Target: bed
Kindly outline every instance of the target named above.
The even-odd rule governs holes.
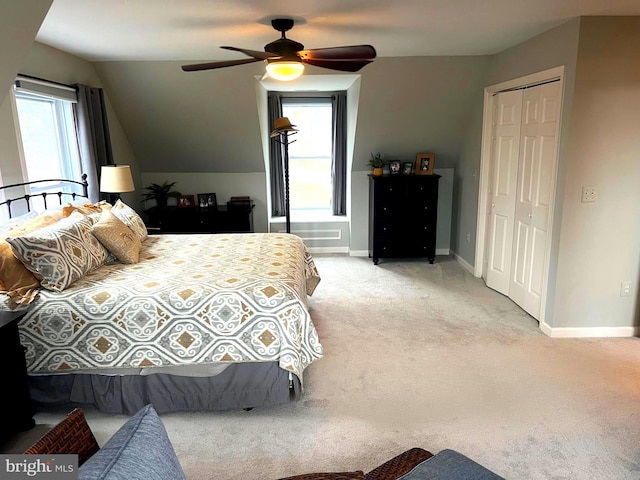
[[[150,402],[160,412],[192,410],[224,410],[282,404],[299,399],[304,385],[304,370],[322,355],[322,349],[308,309],[307,296],[312,294],[320,279],[312,258],[300,238],[289,234],[153,235],[146,237],[146,228],[137,262],[127,263],[105,261],[62,288],[39,288],[19,326],[21,342],[25,348],[32,398],[39,403],[65,403],[90,404],[105,412],[131,414]],[[29,240],[63,224],[93,224],[95,230],[100,214],[75,212],[53,225],[31,233],[7,239],[16,257],[28,263],[30,255],[41,259],[46,248],[33,247]]]

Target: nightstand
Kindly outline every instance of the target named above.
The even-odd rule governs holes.
[[[6,440],[14,434],[32,428],[35,424],[33,417],[35,412],[30,397],[24,349],[20,343],[18,331],[18,322],[26,315],[27,310],[19,311],[0,311],[0,363],[2,370],[2,393],[0,397],[0,440]]]

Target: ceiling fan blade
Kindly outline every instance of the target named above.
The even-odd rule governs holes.
[[[220,48],[229,50],[236,51],[243,53],[248,56],[258,59],[262,60],[279,58],[279,55],[269,52],[252,50],[235,47],[229,46],[221,46]]]
[[[304,58],[300,60],[304,63],[315,66],[334,70],[350,72],[356,72],[373,61],[374,60],[342,60],[314,59]]]
[[[214,69],[257,62],[262,61],[261,59],[255,58],[250,58],[248,59],[244,59],[214,62],[198,64],[184,65],[181,67],[183,71],[189,72],[190,71],[197,71]]]
[[[376,56],[376,51],[374,47],[370,45],[356,45],[352,46],[333,47],[305,50],[302,50],[296,53],[301,59],[335,60],[347,60],[374,59]]]

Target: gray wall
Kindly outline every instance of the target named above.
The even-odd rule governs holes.
[[[150,177],[180,181],[180,189],[192,192],[203,188],[201,179],[210,178],[209,190],[218,188],[215,174],[265,173],[257,93],[254,75],[262,73],[262,65],[250,65],[214,71],[185,73],[180,70],[180,62],[101,62],[95,64],[145,176],[144,185]],[[359,96],[351,177],[350,232],[349,238],[351,251],[367,251],[368,187],[365,178],[370,169],[366,165],[371,152],[382,152],[386,158],[413,162],[418,152],[433,152],[436,156],[436,168],[457,167],[462,149],[462,142],[482,98],[483,83],[490,57],[427,57],[381,58],[364,69],[358,86]],[[256,185],[256,218],[256,231],[268,219],[266,189]],[[198,185],[188,184],[184,174],[202,174],[192,177],[200,180]],[[321,74],[327,70],[314,69],[308,74]],[[476,121],[474,127],[479,133],[481,125]]]
[[[474,115],[473,107],[482,99],[483,83],[489,58],[481,56],[471,57],[416,57],[379,59],[363,70],[353,167],[354,173],[351,184],[353,192],[351,249],[358,251],[367,250],[368,209],[368,184],[363,174],[370,173],[366,164],[372,152],[380,152],[388,159],[398,159],[402,161],[415,161],[417,153],[426,152],[435,153],[435,168],[454,168],[458,170],[463,141]],[[459,185],[454,181],[454,197]],[[481,130],[481,123],[476,128]]]
[[[638,285],[640,270],[640,76],[640,17],[583,17],[581,21],[571,116],[572,121],[568,129],[568,139],[562,160],[564,175],[561,197],[561,221],[555,302],[553,306],[553,327],[599,327],[603,326],[629,328],[640,325],[638,310]],[[580,203],[582,185],[596,185],[598,200],[594,203]],[[621,281],[632,281],[631,297],[620,297]]]
[[[352,186],[350,248],[357,251],[367,249],[367,160],[371,152],[382,152],[388,159],[413,160],[418,152],[435,152],[437,168],[454,167],[451,247],[464,262],[474,263],[483,87],[564,64],[565,82],[548,301],[545,307],[547,321],[553,329],[595,326],[631,328],[638,325],[638,275],[640,264],[639,183],[640,79],[640,27],[638,17],[592,17],[573,20],[493,57],[436,57],[380,58],[362,71],[351,177]],[[262,66],[257,64],[212,72],[182,73],[179,62],[112,62],[93,64],[34,42],[26,55],[25,51],[51,1],[24,1],[2,7],[0,38],[13,47],[0,52],[0,80],[7,90],[18,71],[66,83],[80,82],[105,88],[116,162],[133,165],[137,188],[155,179],[179,179],[182,189],[196,193],[213,185],[222,195],[251,194],[265,211],[256,223],[267,226],[264,163],[254,75],[262,74]],[[0,102],[0,168],[4,177],[20,173],[11,107],[6,99]],[[582,184],[597,185],[598,201],[592,205],[578,202]],[[621,280],[632,280],[632,297],[619,297]],[[138,199],[138,191],[129,198],[134,207]],[[310,73],[328,73],[319,68]]]
[[[593,327],[608,328],[603,334],[637,334],[639,325],[638,286],[640,267],[640,149],[640,65],[640,17],[581,17],[493,57],[486,84],[491,85],[561,65],[565,65],[565,84],[559,150],[559,159],[547,303],[544,307],[547,325],[561,335],[571,335],[578,329]],[[582,185],[596,185],[599,200],[595,203],[580,203]],[[632,296],[620,297],[620,285],[623,280],[632,280]]]

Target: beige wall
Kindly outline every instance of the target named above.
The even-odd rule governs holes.
[[[574,91],[572,121],[569,131],[569,144],[564,158],[565,176],[555,303],[552,327],[599,326],[624,327],[640,326],[638,319],[638,287],[640,264],[640,17],[584,17],[581,22]],[[581,203],[582,185],[596,185],[598,200],[594,203]],[[620,297],[620,283],[625,280],[633,281],[632,296]]]

